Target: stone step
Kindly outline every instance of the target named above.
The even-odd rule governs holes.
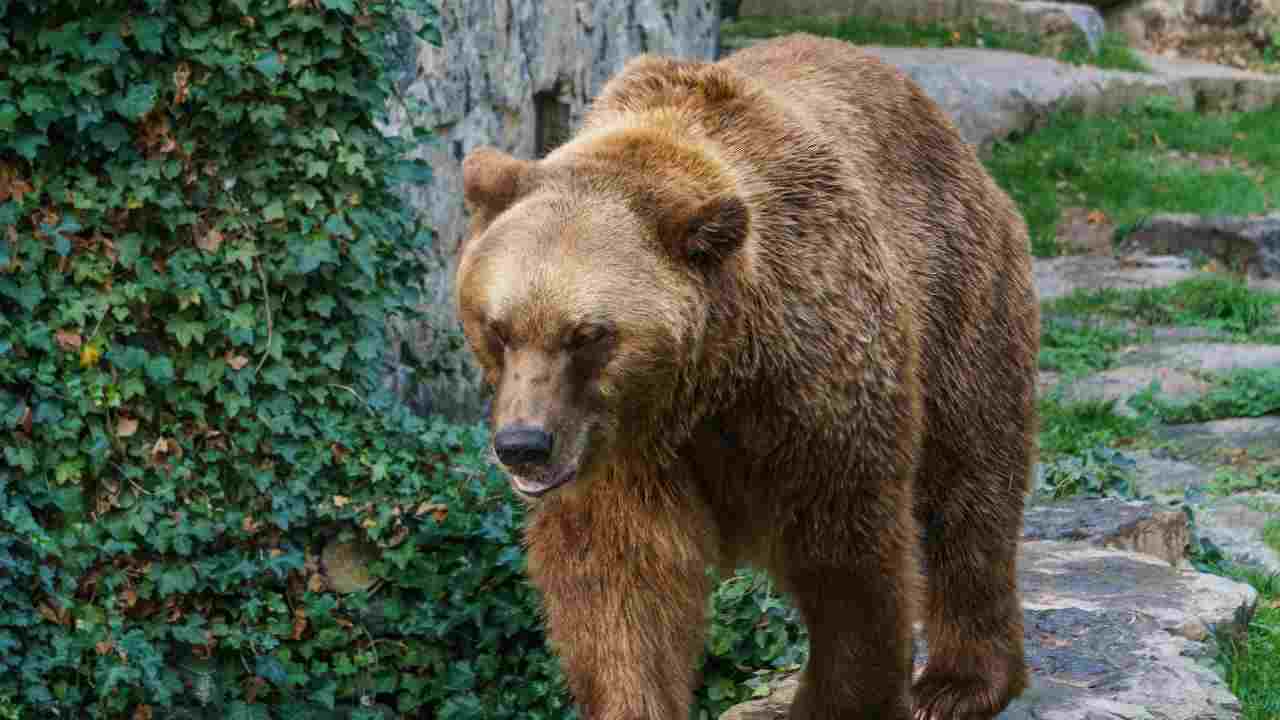
[[[1023,596],[1026,654],[1032,673],[1032,686],[1000,716],[1004,720],[1053,717],[1062,720],[1085,720],[1089,718],[1232,720],[1240,717],[1240,704],[1208,665],[1217,654],[1216,637],[1242,637],[1257,601],[1256,591],[1246,585],[1186,568],[1172,568],[1162,560],[1127,551],[1094,547],[1083,542],[1027,541],[1021,547],[1019,584]],[[775,682],[767,696],[729,709],[720,720],[783,720],[798,685],[793,675]],[[928,650],[920,643],[915,669],[922,669]]]
[[[1139,53],[1153,72],[1137,73],[1069,65],[1049,58],[1004,51],[967,48],[914,48],[865,46],[864,50],[907,72],[948,113],[965,140],[985,151],[996,141],[1036,128],[1053,110],[1068,109],[1090,114],[1108,114],[1139,105],[1151,97],[1167,97],[1176,109],[1210,111],[1263,109],[1280,101],[1280,76],[1256,73],[1190,60],[1167,58],[1148,53]],[[760,41],[727,37],[721,50],[723,54]]]
[[[1174,256],[1148,256],[1116,257],[1097,255],[1072,255],[1050,258],[1033,258],[1034,282],[1041,301],[1062,297],[1078,290],[1118,289],[1123,290],[1170,286],[1199,274],[1186,258]]]
[[[1160,398],[1174,402],[1190,402],[1206,395],[1213,389],[1212,374],[1242,370],[1280,367],[1280,345],[1229,343],[1184,342],[1136,346],[1121,349],[1117,354],[1115,367],[1055,387],[1063,399],[1070,402],[1098,400],[1115,400],[1114,411],[1121,415],[1133,417],[1138,414],[1128,403],[1131,398],[1158,382],[1160,387]]]

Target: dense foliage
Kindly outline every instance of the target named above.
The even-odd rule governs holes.
[[[433,10],[403,0],[0,0],[0,718],[374,718],[570,718],[557,664],[545,647],[535,594],[523,577],[519,506],[484,458],[485,430],[415,417],[380,388],[388,318],[411,318],[429,232],[417,226],[395,190],[399,182],[425,180],[425,169],[404,161],[407,138],[385,137],[377,125],[394,93],[395,47],[411,29],[431,41]],[[739,684],[759,667],[792,667],[804,649],[793,614],[761,583],[738,577],[718,595],[701,715],[710,716],[751,690]]]

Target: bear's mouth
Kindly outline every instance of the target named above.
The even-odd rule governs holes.
[[[510,470],[509,474],[513,488],[520,494],[527,497],[536,498],[566,484],[576,476],[576,467],[569,465],[562,465],[531,474],[521,474]]]

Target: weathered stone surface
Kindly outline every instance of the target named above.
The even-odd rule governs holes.
[[[1265,277],[1280,274],[1280,212],[1253,217],[1211,217],[1188,214],[1162,214],[1151,217],[1126,237],[1120,246],[1123,251],[1178,255],[1191,251],[1198,251],[1224,263],[1229,267]]]
[[[1170,510],[1150,502],[1124,500],[1117,498],[1078,498],[1033,505],[1026,510],[1023,537],[1028,540],[1082,541],[1098,546],[1126,550],[1161,559],[1175,567],[1183,562],[1190,533],[1185,513],[1179,510]]]
[[[1143,44],[1161,44],[1162,40],[1171,36],[1186,36],[1194,46],[1200,36],[1223,39],[1223,31],[1235,31],[1243,36],[1280,15],[1280,3],[1276,0],[1129,0],[1115,3],[1105,10],[1105,19],[1110,27],[1124,32],[1132,42]]]
[[[1037,258],[1033,260],[1034,281],[1041,301],[1067,295],[1077,290],[1120,289],[1132,289],[1167,286],[1198,275],[1187,259],[1174,256],[1137,256],[1130,258],[1096,256],[1066,256],[1054,258]]]
[[[1175,108],[1203,110],[1251,110],[1265,108],[1280,100],[1280,76],[1260,74],[1186,60],[1163,58],[1147,53],[1142,56],[1153,72],[1132,73],[1069,65],[1052,59],[1009,52],[967,48],[902,48],[866,47],[868,51],[905,70],[949,115],[967,141],[985,150],[995,141],[1036,127],[1055,109],[1074,109],[1089,115],[1109,114],[1141,103],[1154,96],[1168,96]]]
[[[1188,371],[1165,367],[1130,366],[1115,368],[1078,379],[1062,390],[1063,399],[1074,402],[1104,400],[1115,400],[1114,410],[1117,414],[1133,418],[1138,412],[1128,404],[1131,398],[1151,386],[1154,381],[1159,383],[1162,397],[1169,400],[1186,401],[1199,397],[1211,390],[1211,385]]]
[[[1024,601],[1027,657],[1033,673],[1033,685],[1000,718],[1053,718],[1057,720],[1092,720],[1098,718],[1200,720],[1236,719],[1241,708],[1219,677],[1203,663],[1214,655],[1213,633],[1238,634],[1246,627],[1256,601],[1256,592],[1246,585],[1187,569],[1173,569],[1161,560],[1123,551],[1090,547],[1082,543],[1038,541],[1024,543],[1020,560],[1020,583]],[[795,677],[780,680],[769,697],[734,707],[721,720],[782,720],[796,687]],[[917,654],[917,671],[923,666],[924,653]]]
[[[1168,457],[1147,450],[1138,450],[1126,454],[1134,460],[1135,486],[1141,495],[1168,504],[1180,504],[1201,496],[1213,479],[1213,472],[1198,464]]]
[[[1231,562],[1273,573],[1280,573],[1280,554],[1265,542],[1265,530],[1268,523],[1280,518],[1280,493],[1256,492],[1216,498],[1196,508],[1196,535],[1213,544]]]
[[[1208,372],[1226,372],[1242,369],[1262,369],[1280,366],[1280,345],[1217,343],[1197,343],[1168,344],[1134,348],[1119,359],[1122,364],[1172,368]]]
[[[433,367],[425,388],[412,387],[402,372],[391,374],[387,383],[400,394],[414,395],[421,409],[471,419],[478,416],[482,398],[478,372],[462,347],[456,325],[449,278],[454,250],[465,228],[460,169],[462,158],[477,145],[493,145],[522,158],[533,158],[559,143],[579,122],[591,97],[628,59],[645,52],[708,60],[716,55],[719,41],[719,0],[637,0],[621,3],[598,0],[513,0],[496,4],[485,0],[457,0],[440,5],[441,47],[403,37],[403,95],[424,105],[410,113],[395,104],[386,133],[402,133],[413,127],[432,131],[432,139],[420,145],[416,153],[430,163],[434,178],[430,184],[409,188],[409,199],[438,235],[435,247],[429,249],[437,269],[427,280],[427,322],[399,330],[410,350]]]
[[[1279,417],[1260,422],[1235,420],[1165,429],[1162,436],[1181,429],[1183,437],[1196,440],[1190,449],[1173,440],[1171,447],[1130,453],[1135,463],[1135,484],[1139,492],[1167,506],[1188,506],[1193,514],[1192,535],[1201,545],[1214,547],[1230,562],[1268,572],[1280,572],[1280,554],[1265,541],[1268,523],[1280,519],[1280,494],[1255,490],[1226,495],[1214,494],[1232,489],[1216,478],[1218,470],[1226,466],[1236,470],[1236,465],[1225,465],[1226,460],[1248,454],[1261,463],[1268,464],[1280,458],[1280,421]],[[1250,467],[1237,469],[1242,482],[1248,483]],[[1165,457],[1172,453],[1196,457],[1195,461]],[[1260,443],[1264,452],[1257,452]]]
[[[1002,51],[962,48],[935,49],[919,48],[867,48],[874,54],[906,71],[949,115],[967,141],[983,149],[996,140],[1037,127],[1053,109],[1071,107],[1093,115],[1112,112],[1154,95],[1172,95],[1178,107],[1193,108],[1196,100],[1189,90],[1158,75],[1104,71],[1094,68],[1072,66],[1047,58]]]
[[[1016,0],[867,0],[856,2],[845,0],[742,0],[738,7],[738,17],[852,16],[901,21],[960,21],[981,18],[1005,29],[1042,36],[1051,36],[1078,31],[1095,50],[1105,29],[1103,17],[1095,8],[1086,4]]]
[[[1180,458],[1204,463],[1218,462],[1236,455],[1252,455],[1260,459],[1280,460],[1280,416],[1266,416],[1254,418],[1235,418],[1203,423],[1159,427],[1154,433],[1157,440],[1166,445]]]

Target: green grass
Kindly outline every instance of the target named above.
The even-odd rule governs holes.
[[[1039,444],[1042,460],[1052,460],[1060,457],[1080,455],[1096,448],[1112,446],[1122,442],[1131,442],[1144,436],[1149,425],[1145,420],[1118,415],[1114,401],[1093,400],[1074,402],[1066,402],[1051,394],[1039,402],[1039,414],[1040,421]]]
[[[1115,351],[1136,339],[1133,333],[1095,320],[1077,319],[1046,316],[1042,324],[1039,369],[1060,372],[1069,377],[1105,370],[1111,367]]]
[[[1132,403],[1139,413],[1167,424],[1199,423],[1228,418],[1259,417],[1280,412],[1280,368],[1248,368],[1213,376],[1214,387],[1205,395],[1186,402],[1173,402],[1161,398],[1154,386],[1134,396]]]
[[[1253,289],[1233,277],[1220,274],[1212,274],[1185,280],[1166,287],[1131,290],[1108,289],[1078,292],[1044,303],[1044,313],[1078,317],[1102,317],[1133,320],[1150,325],[1201,326],[1257,339],[1263,332],[1274,329],[1277,323],[1276,308],[1280,306],[1280,293]]]
[[[1274,551],[1280,552],[1280,518],[1269,520],[1264,527],[1263,532],[1263,542]]]
[[[1167,98],[1157,98],[1138,108],[1113,116],[1088,118],[1064,112],[1052,116],[1046,126],[1026,136],[996,145],[986,163],[989,170],[1020,206],[1029,225],[1035,253],[1042,256],[1061,253],[1056,240],[1063,196],[1071,198],[1069,204],[1104,211],[1121,229],[1130,228],[1156,212],[1178,212],[1233,215],[1265,212],[1280,203],[1280,107],[1261,111],[1212,115],[1173,111]],[[1169,150],[1210,154],[1226,154],[1248,162],[1263,175],[1261,183],[1235,167],[1206,172],[1193,165],[1166,157]]]
[[[1223,467],[1215,471],[1213,479],[1208,488],[1209,494],[1217,496],[1225,496],[1243,492],[1262,491],[1272,492],[1280,491],[1280,467],[1258,467],[1246,470],[1230,467]],[[1280,513],[1280,505],[1252,498],[1245,503],[1257,511],[1270,513]]]
[[[727,38],[765,38],[799,32],[838,38],[855,44],[909,47],[978,47],[1054,57],[1066,63],[1137,72],[1148,72],[1149,68],[1129,46],[1122,33],[1105,33],[1097,53],[1092,52],[1083,37],[1075,38],[1063,48],[1055,48],[1045,44],[1038,36],[1002,30],[983,18],[970,21],[911,23],[861,17],[830,18],[814,17],[752,17],[738,19],[723,25],[722,35]]]
[[[1239,699],[1243,707],[1243,720],[1273,720],[1280,716],[1280,578],[1255,571],[1228,568],[1218,569],[1220,573],[1251,585],[1259,592],[1257,609],[1250,624],[1247,639],[1223,638],[1220,659],[1228,687]]]

